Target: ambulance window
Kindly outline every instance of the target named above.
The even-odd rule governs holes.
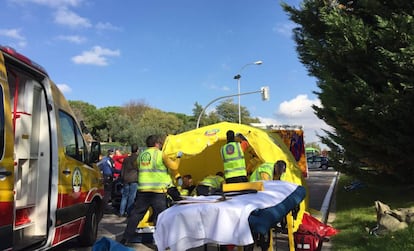
[[[81,133],[79,129],[76,124],[75,120],[68,114],[62,111],[59,111],[59,118],[61,131],[61,135],[63,143],[65,154],[80,161],[85,162],[87,153],[84,141]]]
[[[0,158],[2,158],[4,151],[4,134],[5,130],[4,129],[5,125],[4,112],[4,105],[3,101],[4,99],[3,92],[3,88],[1,85],[0,90]]]

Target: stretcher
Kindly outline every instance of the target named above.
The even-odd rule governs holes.
[[[160,214],[158,218],[154,234],[154,239],[157,246],[158,250],[163,251],[168,249],[172,251],[181,251],[211,243],[222,245],[228,245],[245,246],[254,243],[252,232],[265,234],[293,209],[302,202],[306,195],[306,191],[305,187],[289,182],[281,181],[263,181],[264,190],[253,193],[248,193],[229,197],[224,200],[217,200],[213,197],[211,203],[180,203],[169,208]],[[289,232],[292,233],[292,226],[290,226]]]

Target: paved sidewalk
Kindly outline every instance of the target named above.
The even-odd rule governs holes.
[[[105,214],[103,218],[100,223],[100,226],[98,230],[98,240],[103,237],[104,237],[119,241],[122,239],[122,235],[126,227],[126,218],[124,217],[118,217],[117,215],[113,214]],[[141,251],[151,251],[156,250],[155,245],[149,244],[136,243],[127,244],[129,248],[130,247],[136,250]]]

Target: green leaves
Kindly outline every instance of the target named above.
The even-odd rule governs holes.
[[[388,1],[384,2],[370,1],[321,1],[305,0],[299,9],[283,4],[284,9],[298,26],[294,31],[299,57],[311,75],[317,78],[319,90],[314,90],[324,107],[318,108],[314,107],[316,114],[335,130],[324,139],[326,144],[339,152],[346,153],[346,157],[356,162],[363,160],[369,165],[381,171],[385,171],[393,178],[401,182],[414,183],[413,156],[408,152],[414,152],[414,124],[413,120],[414,94],[413,90],[414,80],[414,24],[413,20],[414,4],[409,1]],[[347,165],[341,165],[339,170],[357,175],[359,170]]]

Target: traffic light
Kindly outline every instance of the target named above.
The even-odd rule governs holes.
[[[269,100],[270,97],[268,96],[270,95],[269,92],[269,87],[267,86],[263,87],[261,87],[262,100],[265,101]]]

